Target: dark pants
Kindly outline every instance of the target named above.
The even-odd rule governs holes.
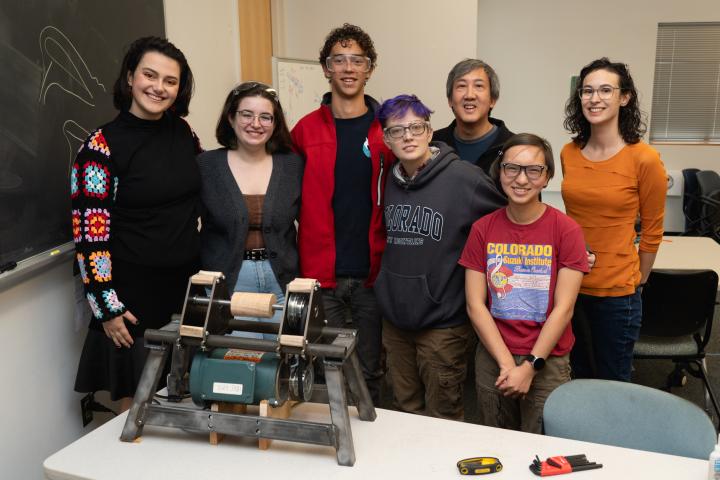
[[[383,340],[387,353],[387,361],[396,407],[405,412],[455,420],[464,420],[463,401],[463,388],[467,373],[468,350],[474,339],[475,335],[469,323],[454,327],[413,331],[400,330],[387,321],[384,323]]]
[[[512,398],[504,396],[494,385],[500,373],[497,362],[480,342],[477,347],[475,359],[475,377],[478,402],[478,423],[487,426],[517,430],[538,434],[542,433],[542,417],[545,401],[555,388],[570,380],[570,374],[569,355],[557,356],[551,355],[547,358],[545,367],[535,375],[528,393],[521,398]],[[526,355],[513,355],[516,365],[522,364],[525,360]]]
[[[345,328],[353,328],[358,330],[358,336],[356,349],[371,398],[376,406],[379,405],[381,384],[384,371],[381,369],[382,324],[373,289],[364,287],[365,278],[345,277],[338,277],[336,289],[323,289],[323,302],[326,316],[329,326]]]
[[[620,297],[599,297],[581,294],[577,298],[575,312],[573,319],[573,330],[576,336],[576,341],[571,354],[571,364],[574,378],[596,378],[623,381],[631,381],[631,376],[634,344],[639,336],[642,313],[641,293],[637,290],[634,294]]]

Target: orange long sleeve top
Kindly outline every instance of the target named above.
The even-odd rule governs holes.
[[[636,233],[634,227],[636,219],[640,214],[641,232],[639,251],[653,253],[657,251],[662,240],[667,181],[666,171],[657,150],[642,142],[626,146],[613,156],[604,161],[591,161],[584,157],[579,146],[571,142],[562,148],[561,161],[563,171],[562,194],[567,214],[581,225],[587,243],[596,256],[596,261],[590,272],[584,278],[580,292],[584,294],[605,297],[632,295],[640,282],[639,256],[634,244]]]

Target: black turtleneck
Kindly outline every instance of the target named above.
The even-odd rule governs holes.
[[[198,218],[200,214],[199,194],[200,184],[199,170],[196,163],[197,142],[188,124],[181,118],[167,113],[158,121],[144,120],[123,111],[114,120],[93,132],[80,149],[73,168],[72,186],[74,239],[76,243],[77,256],[88,299],[96,319],[103,322],[126,311],[122,296],[113,286],[112,262],[142,266],[149,271],[182,267],[197,261],[199,254]]]
[[[116,199],[112,208],[111,251],[117,259],[142,265],[164,267],[181,265],[199,257],[199,238],[197,230],[197,220],[199,216],[199,195],[200,183],[199,170],[195,161],[196,143],[188,124],[182,119],[174,115],[166,114],[159,120],[143,120],[127,112],[121,112],[118,117],[103,128],[103,132],[109,146],[116,176],[119,180]]]

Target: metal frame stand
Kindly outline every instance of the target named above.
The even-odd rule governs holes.
[[[123,442],[131,442],[141,436],[145,425],[165,426],[206,433],[215,432],[230,435],[282,440],[335,447],[338,465],[354,466],[355,455],[348,409],[349,404],[356,405],[361,421],[375,421],[376,413],[363,378],[355,348],[357,333],[353,330],[324,327],[321,332],[324,337],[333,339],[331,343],[309,343],[304,347],[307,354],[322,360],[326,385],[314,385],[310,401],[330,404],[331,423],[311,422],[232,413],[218,413],[179,403],[154,404],[153,399],[166,361],[172,352],[171,372],[168,376],[168,391],[170,400],[178,401],[185,390],[189,348],[200,346],[238,348],[271,352],[282,349],[277,341],[244,338],[220,335],[209,335],[203,340],[179,336],[179,323],[172,322],[159,330],[147,330],[145,334],[146,345],[150,350],[137,390],[120,438]]]

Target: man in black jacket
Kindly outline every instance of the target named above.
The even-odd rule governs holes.
[[[454,66],[447,76],[446,91],[449,105],[456,119],[447,127],[435,132],[433,139],[447,144],[455,149],[461,159],[466,160],[480,167],[488,174],[490,167],[504,143],[513,133],[507,129],[503,121],[489,116],[499,97],[499,81],[497,75],[491,66],[478,59],[465,59]]]

